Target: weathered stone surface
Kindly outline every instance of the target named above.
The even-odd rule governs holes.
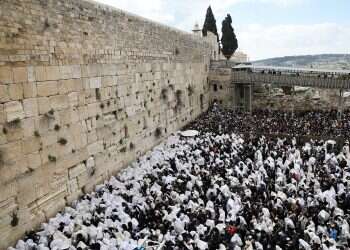
[[[9,67],[0,67],[0,83],[12,83],[13,81],[13,73],[11,68]]]
[[[28,99],[24,99],[23,102],[24,110],[26,118],[27,117],[33,117],[38,115],[38,106],[37,99],[35,98],[30,98]]]
[[[23,85],[20,83],[16,83],[18,84],[10,84],[8,85],[9,89],[8,88],[10,99],[13,100],[19,100],[23,99],[24,94]]]
[[[9,102],[5,103],[5,111],[7,119],[6,118],[7,122],[12,122],[19,119],[19,120],[24,118],[25,116],[25,112],[24,114],[22,103],[18,101],[11,101],[13,102]]]
[[[37,96],[37,90],[36,83],[34,82],[29,82],[27,83],[23,83],[23,90],[24,98],[32,98]]]
[[[82,164],[78,164],[78,165],[73,167],[68,170],[69,178],[70,179],[72,179],[78,176],[86,171],[86,167],[85,164],[81,163]]]
[[[25,67],[15,67],[14,69],[13,67],[13,72],[14,82],[16,83],[23,82],[27,82],[28,80],[28,75],[27,68]]]
[[[50,97],[50,107],[55,110],[61,110],[67,108],[69,105],[69,99],[67,95],[55,95]]]
[[[9,10],[8,15],[0,15],[1,32],[12,35],[14,27],[22,27],[14,39],[0,39],[0,150],[4,155],[5,165],[1,167],[0,182],[0,218],[4,218],[5,224],[0,224],[0,249],[5,249],[28,230],[38,225],[65,205],[65,200],[70,201],[77,198],[83,188],[88,191],[136,158],[136,150],[142,154],[161,141],[152,132],[158,127],[164,127],[168,124],[168,133],[173,132],[208,108],[209,95],[206,68],[213,50],[212,43],[185,33],[133,16],[133,28],[129,30],[128,14],[86,1],[71,1],[63,0],[51,1],[47,7],[40,1],[0,1],[0,9]],[[8,224],[12,207],[19,208],[21,218],[17,227],[13,228]],[[183,91],[182,108],[175,112],[174,108],[177,104],[175,90]],[[189,82],[196,87],[191,99],[187,97],[187,89]],[[131,142],[136,146],[135,151],[119,152]],[[43,30],[43,23],[48,16],[50,26]],[[175,55],[174,40],[180,53]],[[168,97],[163,98],[161,94],[165,88]],[[92,16],[94,20],[84,20],[84,16]],[[59,138],[65,138],[67,142],[59,142]],[[62,19],[62,13],[70,13]],[[6,127],[7,135],[1,132]],[[202,95],[203,103],[198,102]]]
[[[0,103],[3,103],[9,101],[10,97],[9,96],[8,85],[2,84],[0,84]]]
[[[42,98],[37,98],[39,110],[39,114],[42,115],[48,113],[48,112],[51,108],[50,105],[50,101],[48,97],[40,97]]]
[[[41,82],[37,84],[37,92],[38,96],[43,97],[57,95],[58,93],[58,85],[57,81],[48,81],[44,82]]]

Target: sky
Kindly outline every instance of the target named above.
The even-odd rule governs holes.
[[[350,0],[94,0],[99,2],[113,6],[158,22],[190,32],[196,22],[202,27],[204,22],[207,7],[211,5],[216,19],[218,30],[221,31],[221,25],[222,21],[228,13],[231,15],[236,35],[239,42],[239,50],[247,53],[251,60],[255,60],[283,56],[317,54],[334,53],[350,53],[350,18],[349,14],[350,8]]]

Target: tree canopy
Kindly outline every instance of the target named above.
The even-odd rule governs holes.
[[[229,60],[236,50],[237,50],[238,46],[238,42],[232,26],[232,19],[229,13],[222,23],[222,39],[221,37],[222,51],[223,55]]]
[[[218,32],[217,31],[216,20],[212,11],[211,6],[209,6],[207,10],[206,16],[202,31],[203,35],[203,36],[207,36],[207,32],[209,31],[216,35],[219,42]]]

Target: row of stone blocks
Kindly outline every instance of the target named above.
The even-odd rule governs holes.
[[[25,231],[35,227],[40,223],[56,213],[57,209],[72,201],[84,192],[91,191],[94,185],[101,182],[117,172],[122,167],[157,144],[161,138],[178,129],[206,109],[208,98],[207,68],[202,63],[154,63],[126,64],[115,65],[87,65],[22,67],[18,68],[0,67],[1,74],[0,87],[0,157],[1,180],[0,205],[0,237],[5,243],[0,246],[4,246],[18,238]],[[162,134],[156,138],[156,130]],[[182,107],[178,107],[180,97]]]

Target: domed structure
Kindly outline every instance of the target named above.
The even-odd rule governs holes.
[[[193,31],[194,34],[200,36],[202,35],[202,29],[200,29],[198,22],[196,22],[192,31]]]

